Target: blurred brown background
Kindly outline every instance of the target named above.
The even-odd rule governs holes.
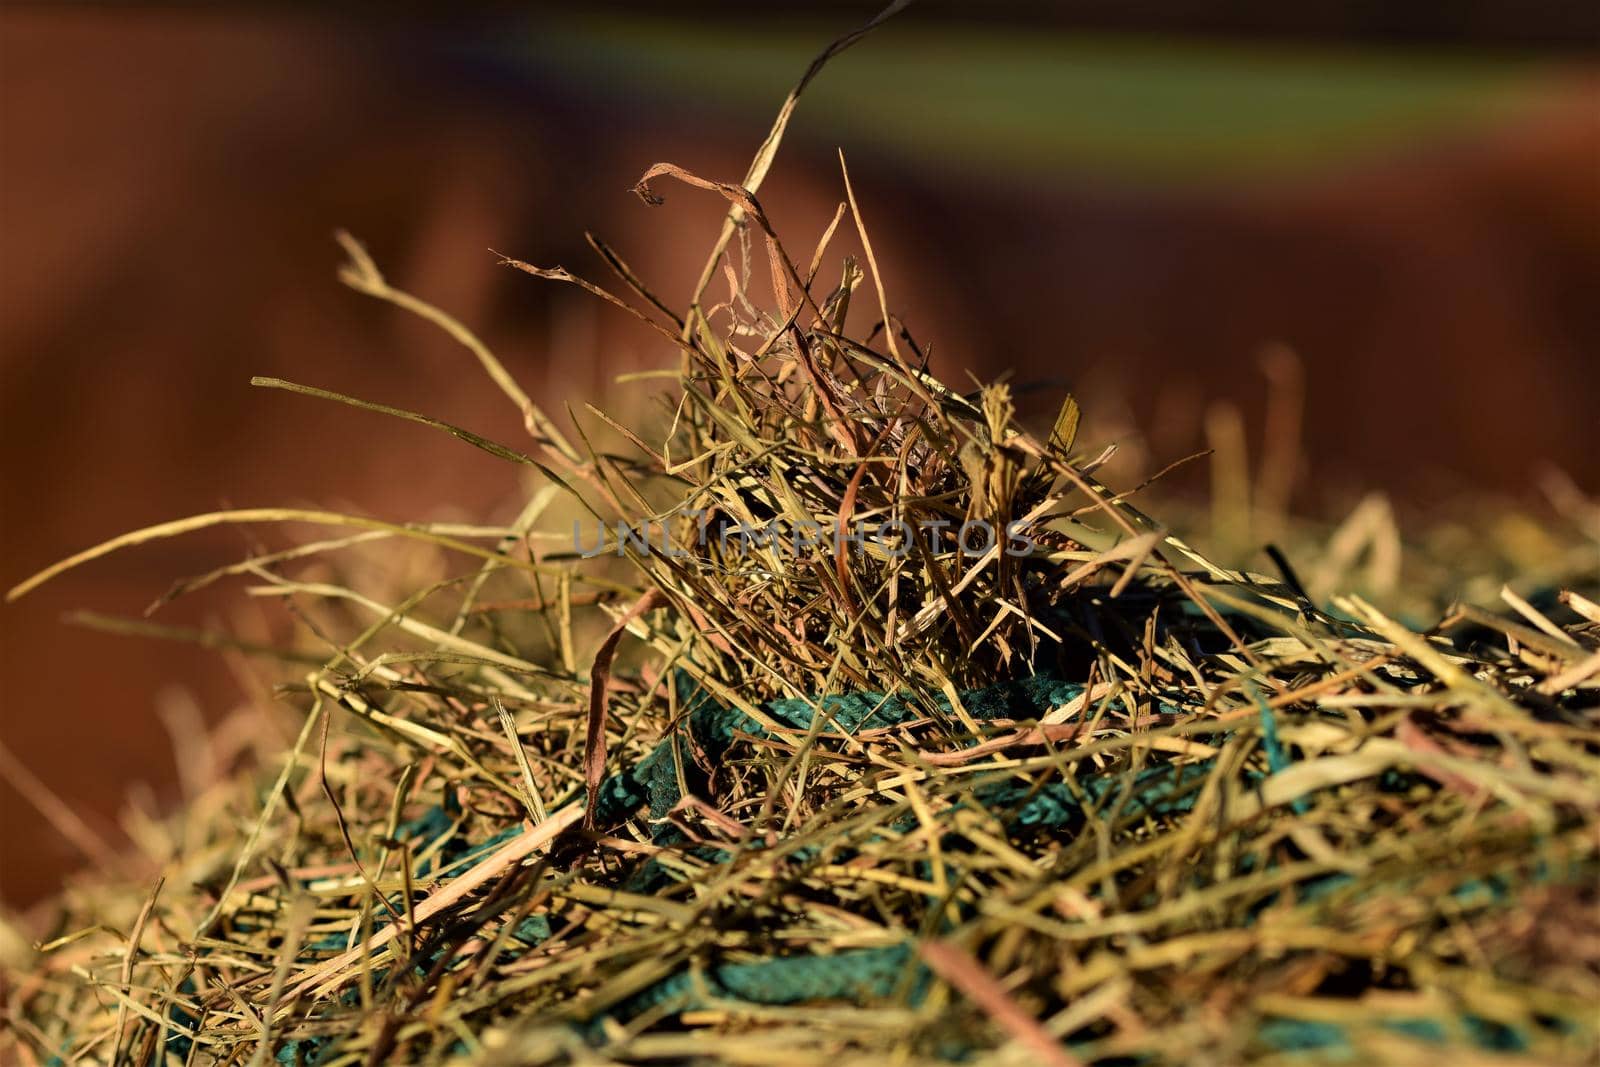
[[[547,407],[601,392],[613,371],[666,359],[649,335],[576,293],[497,267],[489,250],[600,275],[582,231],[601,232],[672,302],[684,297],[721,214],[716,202],[682,188],[653,210],[627,192],[645,166],[666,159],[712,177],[737,180],[788,87],[814,51],[875,8],[871,3],[761,9],[699,4],[670,17],[620,5],[578,18],[522,9],[439,21],[249,9],[7,7],[0,15],[0,447],[4,454],[2,584],[123,530],[221,506],[326,503],[399,520],[503,513],[517,483],[497,462],[433,434],[247,385],[251,374],[272,375],[408,407],[514,442],[518,421],[461,351],[430,327],[336,285],[333,230],[363,238],[394,281],[471,323]],[[1306,367],[1306,506],[1352,487],[1381,486],[1418,505],[1464,486],[1521,493],[1541,464],[1557,463],[1592,491],[1599,471],[1596,283],[1600,281],[1600,109],[1587,5],[1196,5],[1148,0],[1140,4],[986,5],[983,21],[962,21],[958,4],[917,6],[832,66],[805,102],[762,199],[794,247],[808,251],[842,193],[833,148],[843,146],[896,306],[947,377],[1012,371],[1043,411],[1070,385],[1136,453],[1162,463],[1196,447],[1207,402],[1235,401],[1260,434],[1263,345],[1290,345]],[[174,777],[162,688],[180,682],[202,709],[224,708],[241,690],[222,662],[199,650],[59,626],[70,607],[134,616],[175,578],[239,557],[256,542],[233,529],[155,545],[96,564],[0,611],[0,741],[107,840],[130,784],[149,782],[159,802]],[[11,787],[0,781],[0,900],[19,906],[48,891],[79,858]],[[228,596],[179,603],[158,618],[180,626],[229,618]]]

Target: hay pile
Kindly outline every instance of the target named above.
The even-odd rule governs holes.
[[[299,722],[289,752],[257,769],[228,770],[270,730],[239,719],[187,754],[196,780],[180,818],[142,831],[165,876],[134,888],[114,875],[71,889],[51,939],[10,972],[5,1059],[25,1063],[750,1063],[1561,1062],[1594,1055],[1599,998],[1600,610],[1581,594],[1509,602],[1517,618],[1475,609],[1418,633],[1355,595],[1313,603],[1292,573],[1278,580],[1218,567],[1094,478],[1100,459],[1075,452],[1076,407],[1069,400],[1047,436],[1019,427],[1003,385],[963,396],[938,382],[889,310],[852,191],[833,224],[859,228],[868,261],[822,281],[831,229],[804,260],[790,256],[755,199],[799,89],[742,184],[715,183],[662,164],[640,186],[674,179],[727,198],[733,208],[691,307],[677,315],[599,243],[628,301],[680,354],[655,431],[592,412],[576,445],[523,393],[491,353],[445,313],[391,287],[354,241],[345,282],[431,319],[463,341],[522,414],[535,446],[527,454],[414,413],[385,409],[537,471],[543,483],[509,527],[410,525],[292,510],[219,513],[121,538],[60,565],[214,522],[310,522],[346,531],[183,583],[175,594],[236,574],[295,608],[307,638],[281,657],[302,667],[283,691]],[[1553,582],[1592,580],[1593,530],[1572,534]],[[408,543],[424,580],[397,589],[379,565]],[[845,335],[847,307],[868,300],[881,322],[866,338]],[[376,405],[281,382],[262,382],[373,409]],[[561,282],[574,275],[507,262]]]

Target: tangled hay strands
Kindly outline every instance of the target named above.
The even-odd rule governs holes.
[[[244,752],[280,742],[255,718],[190,746],[205,766],[178,819],[139,827],[147,863],[75,884],[44,944],[10,953],[4,1056],[26,1063],[609,1063],[1126,1062],[1582,1060],[1598,1043],[1600,838],[1600,619],[1591,590],[1504,598],[1509,615],[1468,606],[1419,631],[1355,594],[1312,601],[1303,587],[1219,566],[1103,484],[1075,449],[1078,412],[1070,398],[1043,439],[1020,425],[1003,384],[962,396],[901,350],[853,187],[802,273],[756,200],[799,88],[740,186],[663,165],[647,171],[728,199],[731,211],[691,306],[675,314],[600,240],[592,242],[637,302],[579,283],[652,323],[682,361],[656,430],[601,416],[628,448],[602,451],[590,426],[569,440],[459,321],[388,284],[353,240],[345,281],[444,328],[523,414],[537,458],[428,417],[284,382],[263,382],[438,429],[551,479],[505,527],[410,525],[287,508],[216,513],[127,535],[43,571],[11,595],[113,551],[217,523],[305,522],[357,532],[256,557],[178,585],[172,596],[234,576],[296,612],[304,641],[281,652],[297,724],[280,766],[231,772]],[[416,588],[355,588],[350,559],[396,538],[415,544],[430,577]],[[621,533],[603,552],[563,551],[548,527],[561,503]],[[816,290],[819,267],[847,209],[869,250],[866,272],[847,262],[832,293]],[[763,236],[772,306],[745,289],[727,251],[752,226]],[[846,310],[870,273],[882,322],[867,338],[846,334]],[[728,301],[702,304],[720,265],[731,280]],[[109,623],[157,637],[200,637],[147,624]],[[973,551],[962,527],[1002,534]],[[565,283],[575,274],[511,263]]]

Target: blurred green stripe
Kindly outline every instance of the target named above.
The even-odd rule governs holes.
[[[793,128],[794,135],[860,148],[866,143],[927,164],[1024,172],[1073,171],[1116,179],[1160,183],[1277,176],[1312,170],[1503,115],[1547,90],[1555,70],[1536,61],[1423,52],[1057,35],[1004,28],[953,28],[894,23],[837,59],[813,86]],[[604,93],[633,97],[646,91],[764,124],[801,70],[832,33],[816,24],[709,25],[683,20],[629,18],[573,21],[531,29],[526,46],[535,60]]]

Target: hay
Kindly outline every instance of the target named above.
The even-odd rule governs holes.
[[[537,472],[544,480],[516,521],[503,527],[408,525],[303,510],[217,513],[119,538],[23,583],[12,595],[113,549],[219,522],[299,522],[355,530],[183,582],[172,595],[241,574],[294,609],[308,639],[280,652],[299,679],[281,689],[298,722],[282,757],[231,770],[274,733],[262,718],[235,720],[186,753],[195,780],[178,819],[139,826],[163,878],[135,886],[114,871],[69,890],[51,938],[10,968],[5,1057],[22,1063],[804,1063],[1559,1062],[1594,1055],[1600,984],[1600,735],[1595,726],[1600,613],[1585,595],[1505,600],[1509,614],[1466,607],[1419,631],[1356,595],[1332,595],[1215,564],[1095,478],[1099,460],[1076,452],[1077,407],[1069,399],[1048,435],[1018,425],[1004,385],[962,396],[931,375],[888,305],[853,188],[841,208],[869,251],[831,286],[819,277],[832,227],[805,261],[792,259],[755,199],[799,89],[741,185],[711,182],[667,164],[651,168],[638,191],[655,201],[665,179],[729,200],[731,212],[691,306],[676,315],[601,244],[632,303],[579,281],[652,325],[680,354],[654,430],[597,413],[574,445],[462,325],[388,283],[352,240],[346,282],[435,322],[463,343],[522,414],[533,444],[526,454],[424,416],[277,381],[259,382],[404,417]],[[1289,556],[1330,582],[1351,566],[1361,529],[1319,552],[1309,531],[1288,534]],[[1548,535],[1565,545],[1548,589],[1592,579],[1593,530]],[[572,518],[612,524],[606,552],[584,558],[557,520]],[[846,307],[871,301],[881,321],[866,338],[845,334]],[[969,555],[958,541],[963,523],[1007,535]],[[403,557],[425,579],[394,589],[380,564]],[[169,638],[151,623],[100,622]],[[571,273],[508,263],[566,283]]]

